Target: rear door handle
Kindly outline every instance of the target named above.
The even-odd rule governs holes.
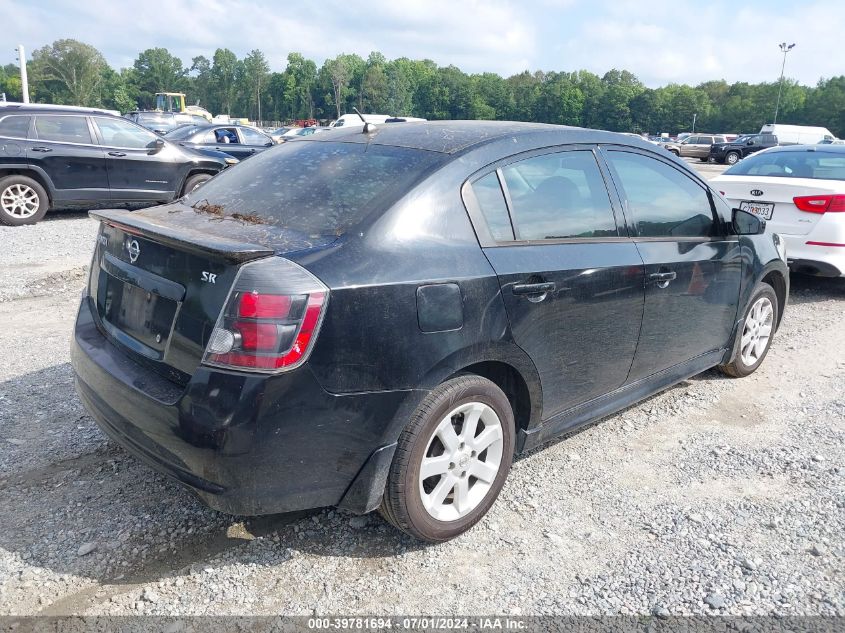
[[[555,290],[555,282],[543,282],[541,283],[518,284],[512,285],[512,292],[516,295],[533,295],[544,294]]]
[[[667,271],[663,272],[653,273],[649,275],[649,279],[656,282],[656,285],[660,288],[666,288],[670,282],[676,279],[677,273],[673,271]]]
[[[37,152],[41,152],[45,153],[50,152],[53,150],[51,148],[47,147],[37,146],[39,147],[35,147],[31,148],[31,151]]]
[[[116,151],[112,151],[107,153],[109,154],[107,155],[114,157],[125,157],[127,153]]]

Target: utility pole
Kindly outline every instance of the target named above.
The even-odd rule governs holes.
[[[783,60],[779,83],[779,87],[774,116],[773,124],[776,124],[783,84],[785,63],[787,54],[796,44],[794,43],[787,45],[784,41],[778,46],[783,54]]]
[[[18,58],[20,63],[20,73],[22,89],[22,99],[23,103],[29,103],[28,79],[27,74],[25,53],[23,45],[19,45],[17,49]]]
[[[695,131],[696,117],[697,119],[697,113],[694,113],[692,125],[692,133],[696,132]]]

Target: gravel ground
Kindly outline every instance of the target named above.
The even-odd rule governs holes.
[[[68,356],[69,335],[94,240],[95,223],[81,214],[62,214],[33,227],[0,230],[0,317],[6,325],[0,332],[5,361],[0,367],[0,509],[0,615],[251,614],[640,614],[845,615],[845,354],[845,281],[793,277],[791,303],[784,324],[762,369],[741,381],[710,371],[517,461],[499,501],[479,527],[449,543],[428,547],[400,535],[375,515],[356,517],[332,510],[250,519],[221,515],[205,508],[185,491],[132,458],[98,431],[74,394]]]

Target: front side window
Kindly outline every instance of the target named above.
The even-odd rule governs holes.
[[[152,146],[158,138],[155,134],[143,128],[118,118],[95,117],[94,120],[99,130],[103,140],[103,144],[107,146],[132,149],[144,149]]]
[[[506,166],[502,170],[511,200],[514,229],[518,240],[532,240],[576,238],[614,237],[618,235],[614,215],[606,187],[593,153],[587,150],[577,150],[537,156]]]
[[[234,129],[221,128],[214,130],[215,140],[217,143],[230,144],[239,144],[238,137]]]
[[[46,141],[86,144],[91,144],[92,141],[86,117],[82,116],[62,116],[40,115],[36,117],[35,127],[38,139]]]
[[[608,158],[618,175],[623,193],[640,237],[691,238],[707,238],[714,235],[714,223],[711,202],[704,188],[678,170],[658,160],[641,154],[619,151],[608,151]]]
[[[500,185],[496,172],[492,172],[472,183],[472,188],[486,222],[493,237],[496,241],[512,241],[514,237],[505,200]]]
[[[28,133],[31,117],[22,115],[11,115],[0,119],[0,136],[16,138],[26,138]]]

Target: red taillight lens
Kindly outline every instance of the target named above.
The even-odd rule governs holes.
[[[793,201],[795,205],[799,210],[812,213],[841,212],[845,212],[845,195],[815,195],[811,196],[804,196],[794,197]]]
[[[314,344],[328,299],[328,289],[317,279],[293,262],[279,258],[269,258],[242,266],[228,300],[209,339],[204,358],[205,363],[229,368],[262,371],[276,371],[293,368],[303,363]]]
[[[290,311],[291,303],[291,297],[286,295],[259,294],[254,292],[240,294],[239,315],[246,318],[283,318],[287,317]]]

